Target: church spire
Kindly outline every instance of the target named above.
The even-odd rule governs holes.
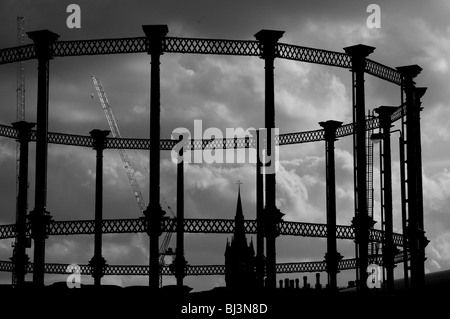
[[[236,209],[235,222],[234,238],[233,242],[240,247],[247,246],[247,243],[245,235],[244,217],[243,213],[241,197],[240,192],[240,185],[243,184],[239,181],[237,182],[238,188],[238,196]]]
[[[244,219],[242,205],[240,191],[240,186],[242,183],[238,180],[237,184],[238,186],[238,196],[237,203],[236,214],[235,218],[243,221]]]
[[[228,238],[225,253],[225,278],[227,287],[235,288],[252,287],[254,284],[255,273],[254,275],[254,253],[253,242],[249,246],[247,243],[243,210],[240,189],[241,182],[239,180],[236,184],[238,185],[238,193],[235,220],[234,234],[229,245]]]

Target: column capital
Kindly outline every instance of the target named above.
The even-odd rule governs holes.
[[[89,265],[91,268],[92,275],[94,278],[96,277],[100,278],[104,276],[105,269],[108,265],[109,266],[106,262],[105,258],[101,255],[94,255],[92,259],[89,261]]]
[[[275,56],[275,46],[278,42],[278,40],[282,37],[285,32],[286,31],[282,31],[262,29],[253,36],[259,41],[262,46],[261,51],[261,57],[265,59],[266,58],[274,58]]]
[[[109,130],[104,130],[94,129],[89,132],[92,138],[94,139],[93,144],[93,148],[96,150],[101,150],[105,149],[106,145],[106,139],[110,132]]]
[[[411,80],[416,77],[421,73],[422,69],[419,65],[409,65],[405,66],[402,66],[396,67],[397,71],[400,72],[403,77],[411,79]]]
[[[285,32],[286,31],[271,30],[263,29],[259,31],[253,36],[260,42],[270,44],[276,44],[281,37],[282,37]]]
[[[414,96],[418,99],[421,99],[426,92],[427,91],[427,87],[416,87],[414,90],[416,95]]]
[[[325,131],[325,139],[328,140],[335,140],[336,130],[344,123],[342,122],[341,122],[333,120],[329,120],[324,122],[319,122],[319,125],[323,127]]]
[[[365,58],[375,51],[375,47],[369,46],[362,44],[358,44],[356,45],[355,45],[343,48],[346,53],[353,58]]]
[[[37,123],[33,123],[24,121],[20,121],[12,123],[13,128],[17,129],[18,131],[18,139],[27,138],[25,139],[29,140],[29,134],[31,130],[36,124]]]
[[[55,42],[59,39],[60,35],[48,30],[39,30],[35,31],[26,32],[28,36],[36,45],[36,53],[38,58],[42,57],[45,58],[50,58],[52,54],[50,49],[50,45]]]
[[[381,116],[388,115],[390,115],[394,113],[398,108],[397,106],[379,106],[379,107],[374,109],[375,112]]]
[[[337,251],[333,251],[331,252],[327,252],[324,257],[326,264],[327,264],[326,267],[327,272],[335,273],[339,273],[338,267],[338,263],[342,260],[343,256],[339,253]]]
[[[367,215],[359,215],[359,214],[352,218],[351,224],[354,229],[355,235],[355,241],[356,243],[360,243],[362,235],[363,236],[368,235],[370,231],[369,229],[373,227],[376,223],[377,222],[373,220],[373,218]],[[368,233],[366,234],[362,233],[364,232]]]
[[[159,203],[149,203],[147,210],[143,211],[144,217],[140,217],[147,221],[147,234],[150,236],[155,236],[159,237],[162,233],[163,220],[169,218],[165,217],[165,213],[166,214]]]
[[[173,262],[169,267],[169,268],[175,275],[175,277],[180,278],[184,278],[186,275],[187,270],[189,265],[184,256],[184,255],[180,256],[177,256]]]
[[[42,240],[49,237],[48,236],[46,230],[47,225],[51,222],[52,222],[52,217],[49,212],[45,210],[41,211],[34,209],[29,213],[28,218],[31,224],[31,239],[32,237],[35,241],[38,240]]]
[[[146,36],[149,40],[147,43],[147,48],[148,54],[156,54],[161,55],[164,51],[164,41],[163,41],[167,34],[169,30],[167,25],[143,25],[142,28]]]
[[[273,238],[278,237],[279,233],[278,225],[283,221],[283,216],[286,215],[282,213],[277,207],[273,207],[271,208],[266,206],[264,209],[264,229],[266,237],[270,237],[272,236]]]
[[[153,37],[165,37],[167,34],[169,30],[167,25],[142,25],[143,30],[146,36],[150,38]]]
[[[389,128],[392,121],[391,120],[391,115],[399,108],[395,106],[381,106],[379,107],[374,109],[374,111],[378,114],[380,118],[380,122],[381,126],[389,126]]]
[[[49,30],[36,30],[38,31],[34,31],[26,32],[28,36],[33,42],[38,43],[51,43],[57,41],[59,38],[61,36]]]

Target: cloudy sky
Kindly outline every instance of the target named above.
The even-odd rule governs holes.
[[[450,48],[450,2],[445,0],[419,1],[376,1],[381,9],[381,29],[367,28],[367,7],[372,1],[193,1],[24,1],[2,0],[0,4],[0,48],[16,46],[16,17],[26,17],[26,31],[48,29],[61,35],[60,40],[112,38],[143,36],[142,24],[168,24],[170,36],[254,40],[254,34],[263,28],[286,31],[280,42],[337,51],[360,42],[377,48],[370,58],[392,67],[418,63],[424,70],[417,80],[417,85],[429,88],[423,99],[422,130],[424,205],[426,234],[431,241],[427,248],[426,271],[431,272],[450,268],[450,151],[449,102]],[[161,60],[162,137],[168,138],[174,129],[184,127],[192,130],[194,120],[203,120],[203,128],[262,127],[264,122],[264,63],[260,58],[165,54]],[[149,137],[149,56],[145,54],[65,58],[51,60],[49,130],[86,136],[91,129],[109,129],[98,98],[92,98],[93,88],[91,74],[98,76],[102,81],[123,136],[145,138]],[[333,119],[347,123],[351,122],[351,73],[347,70],[289,61],[275,60],[276,123],[282,133],[319,129],[318,122]],[[287,220],[325,223],[325,171],[324,146],[323,142],[280,148],[280,165],[277,177],[277,203]],[[251,164],[220,164],[206,165],[190,164],[186,166],[185,189],[185,215],[192,218],[234,218],[237,197],[236,180],[242,180],[242,199],[246,218],[255,219],[255,167]],[[92,219],[94,214],[95,152],[91,149],[52,145],[49,148],[48,209],[55,220]],[[140,215],[117,150],[106,150],[104,160],[104,218],[136,218]],[[349,224],[353,215],[353,166],[351,137],[336,142],[338,224]],[[3,137],[0,141],[0,224],[9,224],[15,221],[15,142]],[[103,252],[108,264],[148,264],[148,236],[143,235],[105,235]],[[62,263],[87,263],[93,256],[93,236],[58,236],[47,240],[46,261]],[[186,234],[186,258],[190,264],[223,264],[226,236]],[[322,260],[327,248],[323,239],[279,238],[277,245],[277,262]],[[3,65],[0,74],[0,123],[8,125],[16,120],[16,65]],[[382,105],[400,105],[400,90],[397,86],[366,75],[366,108],[372,109]],[[161,165],[163,196],[171,207],[176,207],[176,169],[167,152],[162,154]],[[36,61],[25,62],[26,78],[26,120],[34,122],[36,118]],[[398,146],[395,133],[393,143],[394,228],[400,233]],[[148,152],[129,153],[142,168],[137,175],[144,197],[148,201]],[[186,278],[186,283],[198,290],[224,285],[222,277]],[[81,29],[68,29],[66,8],[71,2],[81,6]],[[147,284],[148,278],[125,276],[121,277],[104,277],[103,282],[122,285]],[[354,247],[351,241],[338,241],[338,249],[345,258],[353,258]],[[11,241],[3,240],[0,244],[0,260],[6,260],[12,256]],[[379,221],[378,161],[375,163],[375,219]],[[29,210],[34,208],[34,166],[30,165]],[[354,279],[355,271],[339,273],[339,284],[344,285]],[[10,273],[0,273],[0,283],[10,282]],[[46,282],[50,283],[65,277],[46,275]],[[403,276],[400,265],[396,270],[397,279]],[[35,159],[34,144],[29,158]],[[167,285],[175,281],[171,278],[164,278]],[[90,277],[82,277],[85,282],[92,282]],[[314,274],[307,274],[311,282]]]

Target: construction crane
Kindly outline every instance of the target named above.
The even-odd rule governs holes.
[[[25,74],[24,65],[22,61],[17,62],[17,71],[16,104],[16,120],[17,122],[25,120]],[[21,143],[17,142],[16,147],[16,221],[18,217],[19,205],[18,199],[19,191],[19,178],[20,156],[20,144]],[[24,44],[25,32],[24,33],[25,25],[25,17],[17,17],[17,46],[21,46]],[[17,282],[16,276],[16,272],[14,270],[12,273],[12,286],[15,287]],[[17,237],[16,240],[17,243]]]
[[[23,61],[17,62],[17,90],[16,94],[17,108],[17,116],[16,114],[17,121],[21,121],[25,120],[25,73]],[[25,17],[17,17],[17,46],[21,46],[24,44],[25,34],[24,30],[25,28]]]
[[[118,149],[119,154],[124,165],[125,170],[128,178],[130,182],[132,190],[138,204],[139,208],[142,213],[146,208],[146,206],[138,183],[135,177],[135,171],[134,166],[127,153],[125,149]],[[103,88],[101,81],[97,79],[93,74],[92,79],[95,87],[103,109],[105,113],[113,138],[121,138],[121,136],[117,122],[114,116],[108,100]]]
[[[118,149],[122,161],[128,178],[133,192],[140,210],[142,212],[147,208],[139,185],[135,177],[136,167],[134,163],[130,158],[125,149]],[[113,113],[102,84],[100,80],[94,75],[92,75],[92,80],[106,117],[113,137],[118,138],[122,137],[116,120]],[[159,263],[161,267],[165,265],[165,256],[172,254],[172,250],[168,248],[170,243],[172,234],[171,232],[167,232],[160,246],[159,255],[160,253]],[[175,214],[164,198],[162,199],[173,218],[175,218]],[[160,286],[162,286],[162,274],[160,277]],[[91,97],[94,97],[92,93]]]

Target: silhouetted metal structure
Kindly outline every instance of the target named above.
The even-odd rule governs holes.
[[[103,210],[103,151],[105,148],[106,137],[109,135],[110,131],[94,129],[90,133],[94,140],[93,148],[96,150],[96,165],[95,198],[95,218],[94,231],[95,235],[94,240],[94,255],[90,262],[92,269],[92,275],[94,279],[94,286],[101,286],[101,279],[104,274],[104,269],[106,265],[106,261],[102,255],[102,232]]]
[[[229,234],[234,231],[234,221],[229,219],[202,219],[184,218],[184,233],[214,233]],[[299,222],[283,221],[279,223],[279,235],[323,238],[327,237],[327,224]],[[78,235],[85,234],[87,235],[95,233],[95,222],[92,220],[77,220],[75,221],[54,221],[49,224],[47,228],[47,235],[51,236],[60,235]],[[146,232],[146,222],[140,218],[128,219],[104,219],[102,225],[102,233],[135,233]],[[336,238],[342,239],[355,240],[355,231],[353,227],[348,225],[336,225]],[[15,225],[0,225],[0,239],[13,238],[16,236]],[[177,229],[177,222],[173,219],[164,219],[162,223],[162,232],[175,232]],[[245,233],[252,234],[257,234],[257,224],[256,220],[244,220]],[[384,235],[382,231],[372,228],[369,232],[369,237],[371,241],[381,243]],[[402,246],[404,241],[403,234],[394,233],[393,236],[395,245]],[[31,231],[29,223],[27,226],[27,235]]]
[[[325,259],[327,266],[328,280],[329,288],[336,291],[338,287],[337,282],[338,264],[342,257],[337,251],[336,238],[336,191],[335,168],[335,160],[334,143],[336,139],[336,129],[342,125],[342,122],[330,120],[328,121],[319,123],[325,130],[326,168],[326,199],[327,221],[327,252],[325,255]]]
[[[393,215],[392,192],[392,180],[391,157],[391,137],[390,132],[391,126],[391,114],[395,111],[395,107],[382,106],[374,110],[379,114],[383,138],[382,149],[382,162],[381,171],[382,177],[381,182],[383,195],[382,212],[384,216],[384,223],[385,239],[383,245],[383,265],[386,271],[386,290],[388,293],[392,293],[394,289],[394,269],[395,265],[394,260],[396,249],[393,242]]]
[[[183,287],[183,280],[186,275],[186,269],[188,265],[185,257],[184,250],[184,227],[180,227],[184,222],[184,151],[184,147],[183,146],[178,153],[177,174],[177,225],[176,230],[177,234],[176,243],[176,256],[173,265],[172,271],[175,275],[177,282],[177,287]],[[179,139],[180,143],[184,139],[183,135],[180,135]]]
[[[416,88],[413,80],[423,70],[417,65],[397,67],[402,76],[402,88],[405,93],[406,115],[406,150],[407,192],[408,222],[407,229],[408,245],[411,256],[411,287],[415,290],[420,290],[425,284],[424,278],[425,272],[424,264],[425,258],[425,248],[428,242],[425,236],[423,218],[422,166],[421,161],[420,121],[421,99],[427,88]]]
[[[37,111],[36,163],[35,186],[35,208],[30,213],[29,217],[32,227],[31,235],[34,241],[34,261],[35,265],[33,273],[33,281],[36,286],[44,286],[45,239],[47,239],[46,228],[51,219],[50,213],[46,210],[47,196],[47,168],[48,148],[47,133],[48,135],[49,89],[49,62],[52,57],[52,45],[60,36],[48,30],[27,32],[28,36],[35,42],[35,48],[36,56],[38,63]]]
[[[16,69],[16,121],[18,122],[25,121],[25,70],[23,61],[18,61]],[[16,145],[16,222],[18,222],[19,216],[20,204],[19,200],[20,176],[20,141]],[[25,35],[24,31],[25,23],[25,17],[17,17],[17,46],[22,46],[24,42]],[[17,285],[17,276],[18,274],[14,271],[12,274],[12,285],[15,286]],[[15,242],[14,247],[17,243],[17,237]],[[15,252],[14,250],[13,257],[14,257]],[[21,274],[18,276],[22,276]]]
[[[264,229],[266,240],[266,287],[272,288],[276,288],[276,238],[278,234],[277,224],[282,220],[283,215],[276,206],[276,196],[275,151],[275,111],[274,88],[274,60],[276,56],[276,50],[278,41],[285,31],[262,30],[255,34],[255,38],[259,41],[261,49],[261,57],[265,62],[265,112],[266,152],[268,159],[265,164],[264,174],[265,182],[265,197],[264,220]],[[270,171],[268,167],[273,167]]]
[[[366,61],[366,57],[372,53],[375,48],[363,45],[351,46],[343,49],[351,56],[352,66],[353,115],[353,122],[355,125],[355,132],[353,140],[354,174],[355,202],[355,216],[352,223],[356,231],[356,235],[355,242],[357,246],[358,266],[359,281],[365,284],[367,276],[368,258],[369,230],[374,224],[373,219],[368,215],[367,204],[366,156],[365,100],[364,77]],[[369,287],[362,283],[359,287],[362,291],[366,291]]]
[[[183,215],[176,220],[165,218],[160,203],[160,150],[172,150],[179,140],[160,139],[160,58],[163,53],[189,53],[258,56],[265,60],[265,149],[270,157],[277,146],[318,141],[333,142],[325,130],[320,130],[274,135],[272,131],[275,127],[274,80],[274,58],[280,58],[346,68],[352,70],[353,108],[353,123],[336,127],[333,139],[350,135],[354,136],[355,216],[351,226],[337,226],[334,235],[332,222],[326,225],[283,221],[282,214],[275,205],[275,173],[268,173],[267,165],[257,164],[257,169],[264,168],[264,174],[257,176],[257,220],[243,221],[246,233],[257,233],[257,255],[262,257],[257,265],[258,281],[261,286],[263,270],[266,277],[266,287],[276,288],[276,272],[323,271],[327,268],[324,262],[276,264],[275,237],[282,235],[329,237],[331,248],[333,237],[355,240],[358,246],[356,259],[343,259],[337,263],[338,270],[358,267],[359,289],[365,291],[366,268],[369,262],[381,264],[388,262],[391,268],[392,254],[386,259],[368,256],[368,241],[382,242],[388,235],[394,245],[408,248],[411,261],[411,286],[418,290],[424,283],[424,267],[426,239],[423,226],[420,129],[420,99],[425,92],[425,88],[416,88],[413,79],[422,71],[417,65],[393,69],[366,58],[375,48],[359,45],[345,48],[346,53],[328,51],[278,43],[283,31],[263,30],[255,35],[257,41],[201,39],[167,37],[168,29],[165,25],[143,26],[145,37],[116,39],[69,41],[57,41],[59,36],[47,30],[27,33],[35,44],[0,50],[0,64],[38,59],[37,131],[31,130],[27,136],[29,141],[36,141],[35,209],[29,215],[30,223],[26,225],[25,235],[31,235],[35,243],[34,264],[28,263],[26,269],[33,272],[33,281],[37,287],[44,285],[44,272],[61,273],[65,265],[44,263],[45,239],[48,235],[69,234],[89,234],[147,232],[150,238],[150,266],[103,266],[103,275],[129,273],[150,275],[149,286],[157,289],[160,272],[170,274],[169,267],[159,268],[159,237],[163,231],[178,232],[179,260],[183,254],[182,236],[184,232],[203,233],[233,233],[234,220],[185,219]],[[151,56],[150,87],[150,139],[130,139],[104,138],[103,147],[113,149],[150,149],[150,203],[144,213],[145,218],[111,220],[93,221],[53,221],[46,209],[47,153],[48,143],[92,147],[96,145],[94,137],[48,132],[48,106],[49,60],[53,57],[112,54],[121,53],[147,53]],[[403,202],[407,208],[407,247],[402,234],[390,234],[371,228],[373,221],[367,213],[366,152],[366,131],[380,126],[380,118],[365,118],[364,76],[365,72],[400,86],[406,98],[389,116],[390,123],[402,118],[405,137],[407,178],[403,176],[402,184],[407,186],[407,206],[404,197]],[[184,145],[183,151],[211,148],[255,148],[260,138],[253,137],[240,139],[190,140]],[[184,266],[182,272],[180,266],[176,269],[178,285],[182,284],[181,278],[185,275],[223,274],[223,266]],[[0,229],[0,238],[11,238],[23,232],[14,225],[2,225]],[[19,129],[0,124],[0,136],[19,138]],[[178,169],[178,196],[182,199],[182,165]],[[0,270],[10,271],[13,263],[0,261]],[[89,265],[81,265],[82,273],[96,273],[98,266],[92,271]],[[328,258],[328,270],[336,271],[336,258],[331,262]],[[266,260],[263,255],[262,231],[266,239]],[[331,197],[329,203],[331,222],[335,206]],[[404,261],[405,252],[394,257],[394,262]],[[265,183],[265,204],[262,199],[264,179]]]
[[[19,165],[19,175],[17,201],[16,228],[17,234],[13,252],[13,256],[11,259],[14,265],[13,274],[13,285],[19,288],[23,288],[27,271],[27,263],[29,262],[29,258],[26,252],[26,248],[29,247],[28,241],[27,230],[28,186],[28,168],[29,146],[29,140],[31,129],[36,125],[33,123],[29,123],[24,121],[20,121],[12,124],[14,128],[18,130],[18,138],[20,154]]]
[[[124,168],[130,183],[133,194],[135,197],[139,208],[141,212],[145,211],[147,207],[145,203],[143,195],[138,182],[135,176],[135,172],[137,172],[136,166],[124,149],[118,149],[119,154],[123,163]],[[122,138],[119,128],[106,94],[104,90],[103,85],[99,79],[93,75],[92,76],[93,83],[106,116],[113,138]],[[164,262],[165,257],[168,251],[168,247],[170,243],[172,233],[167,233],[162,242],[159,249],[159,259],[160,267]],[[168,208],[174,218],[175,216],[169,205]],[[160,275],[160,286],[162,286],[162,278]]]
[[[264,240],[264,219],[265,221],[264,212],[264,182],[262,156],[263,158],[262,150],[262,146],[264,142],[261,139],[260,134],[260,130],[258,130],[254,133],[256,136],[256,182],[256,222],[257,226],[256,235],[256,243],[257,247],[256,254],[256,286],[260,288],[264,287],[265,269]]]
[[[366,132],[366,183],[367,211],[369,218],[373,219],[374,215],[374,186],[373,188],[374,181],[373,177],[374,167],[373,168],[374,162],[373,156],[374,150],[374,146],[371,137],[373,133],[373,129],[368,129]],[[368,250],[368,257],[379,254],[379,244],[369,241]],[[373,117],[373,113],[369,110],[366,118],[369,119]],[[383,198],[381,197],[381,203]]]
[[[136,170],[134,163],[130,159],[127,153],[124,149],[118,149],[119,154],[123,163],[125,171],[129,180],[133,194],[135,197],[139,208],[142,213],[146,209],[146,205],[143,197],[142,192],[136,179],[134,174]],[[101,82],[96,76],[92,75],[93,83],[106,117],[109,126],[113,137],[116,138],[122,138],[118,125],[111,107],[109,103],[108,99]],[[95,143],[95,136],[94,141]]]
[[[219,149],[252,148],[256,148],[256,138],[251,138],[247,139],[241,138],[234,139],[228,138],[223,139],[209,140],[188,140],[185,147],[186,151],[191,150],[201,150],[206,147]],[[324,130],[318,130],[280,134],[275,137],[275,145],[281,146],[286,145],[325,141]],[[53,144],[68,145],[92,148],[93,139],[89,136],[85,136],[63,133],[48,132],[48,142]],[[107,149],[126,149],[149,150],[150,146],[150,140],[139,138],[107,138]],[[336,130],[336,138],[354,135],[354,123],[343,125]],[[12,127],[0,123],[0,136],[11,138],[17,138],[17,131]],[[171,151],[178,142],[177,140],[161,139],[160,144],[161,150]],[[406,111],[405,105],[402,104],[391,117],[392,123],[402,118]],[[367,130],[379,127],[379,118],[371,118],[367,120],[365,125]],[[36,141],[36,130],[31,131],[30,141]]]
[[[161,222],[165,213],[162,208],[160,202],[160,149],[159,145],[160,137],[160,116],[161,112],[160,101],[160,57],[164,51],[165,37],[168,32],[168,27],[164,25],[156,25],[154,26],[143,26],[144,32],[148,38],[146,42],[147,53],[151,56],[150,89],[150,142],[150,160],[150,175],[151,179],[149,195],[149,204],[147,209],[144,213],[148,223],[148,234],[150,238],[150,263],[149,284],[151,288],[159,288],[159,238],[162,233],[161,226]]]

